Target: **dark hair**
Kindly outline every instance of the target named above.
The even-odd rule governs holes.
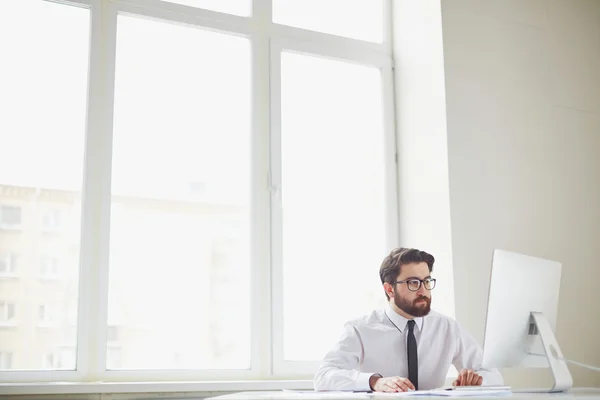
[[[381,282],[382,284],[386,282],[392,284],[395,282],[399,274],[402,265],[425,262],[428,266],[430,273],[433,269],[433,266],[435,259],[433,255],[413,248],[396,248],[391,251],[389,255],[385,257],[379,271]],[[390,300],[386,292],[386,300]]]

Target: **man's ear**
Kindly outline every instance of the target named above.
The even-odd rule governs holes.
[[[387,295],[389,301],[389,299],[394,297],[394,292],[393,287],[390,283],[386,282],[383,285],[385,292]]]

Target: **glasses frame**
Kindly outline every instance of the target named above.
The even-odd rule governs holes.
[[[408,290],[413,291],[413,292],[418,291],[422,285],[425,289],[430,291],[434,289],[436,285],[436,279],[434,278],[426,278],[421,280],[421,279],[412,278],[406,280],[393,282],[393,284],[397,284],[406,283],[407,285]],[[417,288],[412,290],[410,286],[409,287],[409,282],[413,282],[415,281],[419,282]],[[430,289],[425,286],[425,281],[428,281],[432,283],[432,287]]]

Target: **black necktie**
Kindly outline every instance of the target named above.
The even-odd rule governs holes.
[[[408,372],[409,370],[408,378],[413,385],[414,385],[416,390],[418,390],[418,365],[417,346],[416,339],[414,335],[415,320],[409,320],[408,323],[407,353],[408,365]]]

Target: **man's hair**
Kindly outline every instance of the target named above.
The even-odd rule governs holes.
[[[413,248],[396,248],[391,251],[389,255],[385,257],[379,271],[381,282],[382,284],[386,282],[392,284],[395,282],[400,272],[402,265],[425,262],[428,266],[430,272],[432,272],[435,259],[433,255]],[[390,301],[387,293],[385,293],[386,300]]]

